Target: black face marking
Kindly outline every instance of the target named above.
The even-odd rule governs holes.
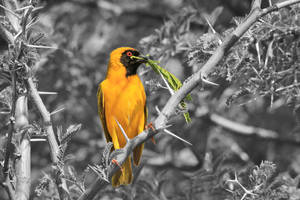
[[[128,55],[138,56],[141,54],[138,51],[134,50],[127,50],[122,53],[122,55],[120,61],[126,68],[127,74],[126,72],[126,77],[133,75],[135,75],[137,72],[137,68],[138,68],[140,64],[144,62],[143,60],[134,59],[130,58],[130,56]]]

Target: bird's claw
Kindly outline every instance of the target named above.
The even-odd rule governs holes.
[[[148,125],[147,124],[145,128],[146,130],[150,128],[151,128],[154,133],[156,130],[154,127],[153,123],[151,121]]]
[[[121,166],[116,159],[112,159],[112,161],[111,162],[119,167],[122,172],[123,172],[123,170]]]
[[[146,130],[150,128],[151,128],[154,133],[156,130],[154,127],[153,123],[151,121],[149,124],[145,126],[145,128]],[[154,145],[155,143],[156,145],[156,142],[153,136],[151,139]]]

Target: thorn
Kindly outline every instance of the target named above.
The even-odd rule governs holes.
[[[59,93],[55,92],[50,92],[38,91],[39,94],[44,95],[56,95]]]
[[[155,108],[158,114],[162,113],[161,112],[156,104]]]
[[[30,141],[33,142],[44,142],[48,140],[44,138],[43,138],[31,138]]]
[[[205,79],[203,75],[201,73],[201,78],[202,82],[207,84],[208,85],[217,86],[218,88],[219,84],[214,83]]]
[[[123,172],[123,170],[121,166],[116,159],[112,159],[112,161],[111,162],[119,167],[122,172]]]
[[[44,8],[43,6],[38,6],[40,7],[35,7],[32,12],[35,12]]]
[[[26,29],[26,30],[30,28],[39,22],[39,19],[33,18],[34,19],[30,19],[32,20],[27,24]]]
[[[11,113],[8,111],[0,111],[0,114],[6,115]]]
[[[258,61],[260,67],[261,65],[261,60],[260,53],[260,49],[259,42],[255,42],[257,43],[255,45],[258,57]]]
[[[129,139],[126,133],[121,125],[115,117],[115,122],[116,120],[117,124],[121,130],[122,133],[126,140],[126,142],[129,142]]]
[[[170,131],[166,129],[163,129],[164,132],[182,141],[192,146],[192,144],[191,143],[176,135]]]
[[[23,31],[21,29],[13,38],[14,41],[21,35]]]
[[[64,110],[66,108],[63,108],[55,110],[54,111],[49,114],[52,115],[53,115]]]
[[[15,12],[18,12],[26,9],[33,8],[33,6],[31,5],[26,6],[21,8],[16,9]]]
[[[170,87],[168,83],[161,73],[159,73],[161,77],[166,85],[171,95],[175,94],[174,93],[174,90]]]
[[[49,46],[37,45],[33,45],[24,43],[25,46],[33,48],[48,49],[55,49],[55,50],[59,48],[54,46]]]
[[[219,45],[223,44],[222,43],[222,40],[220,39],[218,34],[215,30],[207,17],[205,15],[205,19],[210,28],[215,35],[217,36]]]

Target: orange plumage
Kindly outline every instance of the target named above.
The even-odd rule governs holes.
[[[137,68],[144,61],[130,58],[132,55],[139,56],[139,52],[132,48],[128,47],[121,47],[111,52],[106,77],[104,81],[99,84],[98,92],[97,96],[98,100],[98,110],[107,142],[112,141],[115,150],[123,147],[126,145],[126,141],[116,121],[117,120],[120,124],[129,138],[133,138],[143,131],[145,127],[147,118],[146,97],[143,85],[136,72]],[[131,156],[129,156],[122,166],[122,172],[120,169],[112,178],[112,185],[115,186],[130,184],[133,178],[131,164]],[[144,144],[142,144],[134,149],[133,154],[133,160],[135,165],[139,164]]]

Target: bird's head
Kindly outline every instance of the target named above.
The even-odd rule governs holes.
[[[147,60],[147,58],[141,56],[139,52],[135,49],[130,47],[121,47],[112,51],[110,55],[110,66],[115,69],[119,68],[116,66],[120,66],[126,69],[126,77],[133,75],[135,75],[140,64],[145,63]],[[138,56],[139,57],[143,59],[138,59],[134,58],[134,56]]]

